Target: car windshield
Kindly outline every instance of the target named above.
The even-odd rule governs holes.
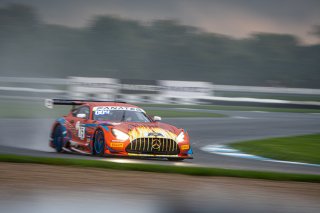
[[[93,110],[93,120],[103,121],[124,122],[152,122],[142,109],[130,107],[94,107]]]

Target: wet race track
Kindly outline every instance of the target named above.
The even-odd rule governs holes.
[[[213,112],[227,115],[227,117],[219,118],[171,118],[163,119],[163,121],[186,129],[189,133],[194,154],[194,159],[181,162],[169,162],[165,160],[129,159],[108,157],[95,159],[118,162],[127,162],[176,165],[199,166],[209,166],[211,167],[278,171],[297,173],[309,173],[320,174],[320,167],[303,165],[298,165],[273,162],[269,162],[218,155],[203,151],[202,148],[211,145],[223,145],[238,141],[271,137],[298,135],[316,133],[320,133],[320,114],[314,113],[280,113],[253,111],[254,112],[234,111],[211,111]],[[76,158],[92,158],[91,156],[87,156],[75,154],[57,154],[48,145],[48,136],[53,119],[0,119],[1,128],[0,141],[0,153],[9,153],[39,156]]]

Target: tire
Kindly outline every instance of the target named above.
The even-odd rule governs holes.
[[[182,161],[185,159],[183,158],[166,158],[170,161],[174,161],[177,162]]]
[[[61,125],[57,125],[54,129],[53,134],[53,144],[56,150],[56,152],[62,152],[63,144],[63,140],[64,140],[62,132],[62,128]]]
[[[104,136],[104,132],[102,130],[98,130],[95,135],[93,147],[93,154],[97,155],[98,156],[102,156],[104,155],[105,141]]]

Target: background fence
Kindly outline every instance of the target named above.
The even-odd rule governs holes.
[[[119,100],[137,103],[160,103],[191,104],[199,104],[203,103],[208,104],[241,105],[253,105],[276,106],[295,107],[320,108],[320,89],[292,88],[268,87],[243,86],[227,85],[216,85],[209,82],[191,81],[150,80],[144,80],[104,78],[70,77],[65,79],[57,78],[33,78],[11,77],[0,77],[0,96],[3,100],[8,99],[39,100],[46,98],[69,98]]]

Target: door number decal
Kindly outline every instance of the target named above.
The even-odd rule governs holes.
[[[82,141],[85,137],[85,127],[79,127],[78,134],[78,136]]]

